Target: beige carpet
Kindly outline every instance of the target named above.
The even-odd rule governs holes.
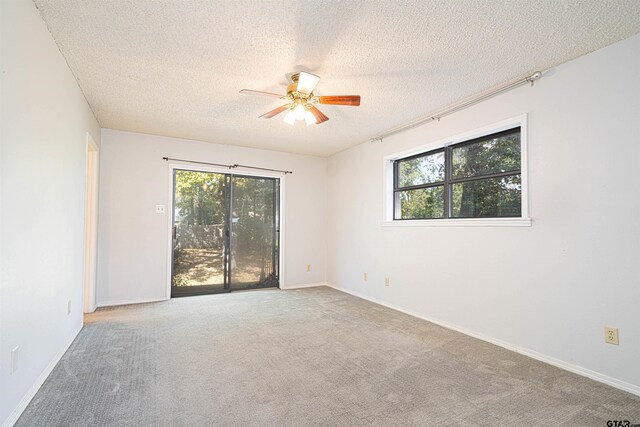
[[[268,290],[175,299],[165,302],[101,309],[86,318],[87,324],[19,420],[17,426],[107,426],[294,425],[549,426],[607,426],[607,420],[625,420],[640,424],[640,398],[492,345],[328,288],[314,288],[294,291]]]

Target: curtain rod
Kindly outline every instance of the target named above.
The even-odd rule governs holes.
[[[162,159],[168,162],[169,160],[197,164],[216,166],[224,167],[230,169],[234,169],[239,167],[242,168],[252,169],[259,170],[276,172],[280,172],[285,174],[292,174],[293,172],[291,171],[274,169],[258,167],[244,165],[238,164],[229,165],[198,161],[189,160],[174,158],[166,157],[162,157]]]
[[[377,136],[370,139],[369,142],[381,142],[383,138],[387,137],[429,122],[438,121],[443,117],[468,107],[525,84],[529,83],[533,86],[534,82],[542,77],[543,72],[537,71],[530,75],[489,92],[438,111],[425,117],[420,118],[382,133]]]

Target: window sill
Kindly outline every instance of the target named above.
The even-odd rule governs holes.
[[[386,220],[381,223],[382,226],[397,227],[528,227],[532,225],[532,218],[461,218],[459,219],[442,219],[420,220],[396,220],[392,221]]]

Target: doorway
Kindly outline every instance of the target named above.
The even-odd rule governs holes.
[[[98,203],[99,156],[98,146],[87,131],[86,138],[86,144],[87,148],[86,157],[86,182],[85,205],[85,229],[84,252],[84,294],[83,309],[84,313],[90,313],[96,310],[96,275],[97,241]]]
[[[236,174],[199,170],[173,169],[173,192],[171,270],[171,297],[207,294],[249,289],[279,287],[280,178]]]

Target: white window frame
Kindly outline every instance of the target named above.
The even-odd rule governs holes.
[[[527,114],[517,116],[444,139],[415,147],[411,149],[383,157],[383,174],[384,192],[383,215],[382,226],[412,227],[419,226],[433,227],[450,226],[486,226],[490,227],[515,226],[531,226],[532,220],[529,216],[529,205],[528,164],[527,151],[528,143]],[[520,126],[521,132],[520,142],[521,156],[521,217],[497,218],[455,218],[435,219],[393,220],[394,204],[394,162],[399,159],[434,150],[495,133],[510,129]]]

